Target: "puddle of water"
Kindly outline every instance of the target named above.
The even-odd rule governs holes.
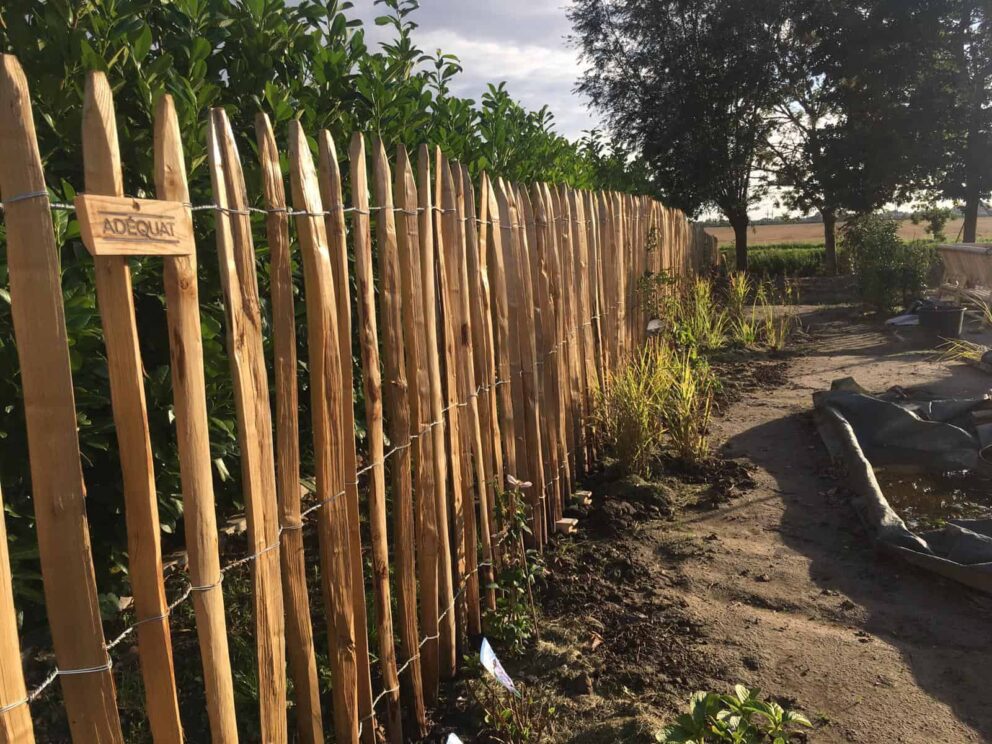
[[[962,471],[933,475],[898,473],[876,468],[875,474],[882,491],[889,503],[911,530],[924,530],[939,527],[948,519],[992,518],[992,477],[967,471]]]

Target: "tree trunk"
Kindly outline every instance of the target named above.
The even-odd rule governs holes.
[[[822,208],[820,212],[823,220],[824,230],[825,268],[827,275],[833,276],[838,273],[838,265],[836,251],[836,211],[832,208]]]
[[[980,200],[980,190],[977,173],[971,173],[968,177],[968,182],[966,185],[966,198],[964,208],[964,219],[962,231],[963,233],[962,242],[967,243],[975,243],[977,239],[977,225]]]
[[[734,230],[735,242],[736,271],[747,271],[748,264],[747,255],[747,229],[749,224],[749,220],[746,212],[728,214],[729,221]]]

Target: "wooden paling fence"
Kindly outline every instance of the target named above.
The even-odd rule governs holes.
[[[482,614],[496,605],[495,571],[502,564],[498,500],[510,477],[525,483],[533,549],[547,545],[576,485],[598,455],[591,414],[603,379],[644,339],[647,319],[638,302],[638,279],[647,272],[691,273],[708,263],[709,240],[679,213],[645,197],[543,184],[522,185],[482,174],[474,183],[465,167],[422,145],[414,157],[401,145],[391,159],[382,142],[356,134],[348,147],[348,192],[330,133],[317,133],[317,159],[299,122],[288,127],[289,198],[275,134],[263,113],[255,121],[263,194],[249,195],[234,133],[223,109],[208,116],[208,151],[213,203],[191,205],[178,122],[170,97],[158,101],[154,124],[155,201],[125,198],[112,94],[102,73],[87,80],[83,127],[85,191],[72,206],[49,202],[26,81],[14,56],[0,59],[0,196],[5,220],[12,314],[22,375],[34,503],[46,603],[57,668],[29,692],[22,672],[6,538],[0,508],[0,742],[34,742],[31,703],[58,679],[69,724],[75,742],[122,742],[112,665],[116,646],[136,638],[150,731],[157,743],[183,740],[169,613],[183,601],[193,605],[211,737],[216,743],[239,740],[222,582],[229,569],[250,563],[257,657],[259,731],[264,742],[321,742],[332,731],[337,742],[401,741],[426,734],[426,710],[438,701],[439,682],[455,675],[460,652],[482,632]],[[93,259],[123,477],[130,578],[137,621],[114,639],[105,636],[97,601],[52,211],[76,209]],[[162,260],[189,585],[171,601],[165,591],[154,469],[128,257],[140,254]],[[210,249],[192,240],[193,217],[199,211],[213,212],[236,409],[249,554],[222,565],[213,492],[196,263]],[[293,253],[302,262],[316,491],[301,496]],[[351,355],[354,323],[358,329],[368,451],[362,462],[356,449]],[[332,679],[332,721],[323,721],[312,617],[326,624]],[[269,327],[263,322],[252,215],[264,216],[271,286]],[[324,612],[309,607],[307,564],[319,561]],[[372,575],[363,575],[361,518],[368,521]],[[287,668],[292,680],[297,732],[287,731]],[[315,525],[319,556],[304,554],[303,528]],[[373,597],[374,635],[366,616],[366,591]],[[263,329],[271,327],[272,358],[266,360]],[[351,281],[358,287],[352,316]]]

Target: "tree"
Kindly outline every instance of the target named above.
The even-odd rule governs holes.
[[[971,243],[977,240],[977,219],[981,202],[992,196],[992,5],[986,0],[948,0],[946,16],[942,25],[952,79],[950,83],[951,103],[945,108],[947,125],[942,167],[938,171],[937,186],[946,198],[964,203],[963,242]]]
[[[825,268],[830,275],[837,272],[836,241],[837,214],[844,200],[838,180],[835,159],[838,113],[829,96],[825,77],[817,72],[815,61],[815,36],[792,15],[785,27],[785,31],[780,37],[776,64],[782,95],[771,107],[770,116],[772,124],[758,166],[768,185],[780,189],[784,206],[790,211],[798,211],[805,215],[814,210],[820,214],[824,228]],[[797,13],[801,8],[791,7],[788,12]]]
[[[771,123],[767,112],[780,96],[775,64],[781,25],[778,3],[767,0],[577,0],[569,13],[579,46],[590,65],[579,86],[604,113],[614,134],[633,140],[651,169],[655,185],[669,203],[695,216],[703,207],[714,205],[727,217],[735,232],[737,267],[746,269],[748,209],[761,195],[761,185],[752,179],[753,168],[768,139]]]

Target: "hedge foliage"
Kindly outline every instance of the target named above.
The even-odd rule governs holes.
[[[457,59],[446,53],[425,54],[415,45],[415,0],[378,0],[385,12],[375,23],[393,27],[393,40],[377,49],[367,47],[362,26],[346,16],[351,4],[337,0],[5,0],[0,7],[0,50],[17,54],[28,78],[48,184],[54,198],[68,202],[83,185],[81,135],[82,102],[87,70],[105,70],[114,89],[126,194],[152,195],[152,122],[154,101],[165,91],[175,96],[195,203],[211,203],[206,160],[205,115],[211,105],[227,108],[244,162],[249,192],[261,199],[252,119],[259,110],[267,112],[280,139],[291,119],[299,117],[310,136],[327,127],[344,150],[353,130],[381,136],[386,143],[439,145],[477,174],[482,169],[511,180],[565,182],[573,186],[650,192],[644,166],[620,146],[592,134],[576,144],[557,133],[548,108],[530,112],[513,100],[503,84],[490,85],[478,101],[454,96],[449,87],[460,71]],[[72,213],[56,212],[66,312],[93,550],[101,594],[125,593],[127,564],[122,488],[101,327],[94,296],[92,263],[79,241],[79,229]],[[20,380],[7,294],[0,295],[0,469],[14,569],[16,601],[30,627],[43,615]],[[160,262],[137,260],[132,268],[165,550],[181,547],[182,500],[176,451]],[[211,214],[199,211],[195,218],[200,248],[201,310],[217,505],[221,519],[241,510],[239,455]],[[300,346],[301,436],[304,458],[310,458],[306,349]],[[261,297],[268,298],[267,249],[261,222],[255,222]],[[0,286],[6,286],[5,244],[0,223]],[[364,405],[356,389],[356,419],[361,437]]]

